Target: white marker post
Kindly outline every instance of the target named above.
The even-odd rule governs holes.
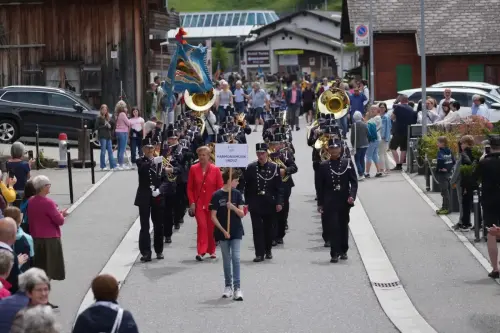
[[[229,168],[229,185],[232,181],[232,169],[234,168],[247,167],[248,163],[248,144],[215,144],[215,165],[220,168]],[[230,233],[230,210],[228,207],[227,226],[227,232]],[[232,187],[228,194],[228,201],[230,204],[231,200]]]

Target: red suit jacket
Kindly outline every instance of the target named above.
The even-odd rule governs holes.
[[[212,164],[208,164],[205,182],[203,183],[204,177],[201,166],[198,162],[197,164],[192,165],[189,171],[187,189],[187,193],[190,205],[195,203],[197,208],[201,208],[207,210],[209,206],[213,193],[224,186],[221,172],[219,168]]]

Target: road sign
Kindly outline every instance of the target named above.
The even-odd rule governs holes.
[[[218,167],[227,167],[232,168],[247,167],[248,163],[248,144],[215,144],[215,165]]]
[[[368,25],[364,24],[360,24],[355,26],[355,46],[359,47],[363,47],[370,46],[369,30]]]

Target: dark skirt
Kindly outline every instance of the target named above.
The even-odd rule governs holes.
[[[62,245],[60,238],[34,238],[34,253],[35,253],[33,266],[44,270],[49,278],[52,280],[65,280],[65,269]]]

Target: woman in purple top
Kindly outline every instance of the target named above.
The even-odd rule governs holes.
[[[131,125],[126,112],[127,106],[124,101],[119,101],[116,105],[115,110],[116,124],[115,131],[117,140],[118,148],[117,157],[118,161],[118,165],[117,169],[121,170],[130,168],[126,165],[124,165],[124,156],[127,145],[128,137],[129,130]]]

